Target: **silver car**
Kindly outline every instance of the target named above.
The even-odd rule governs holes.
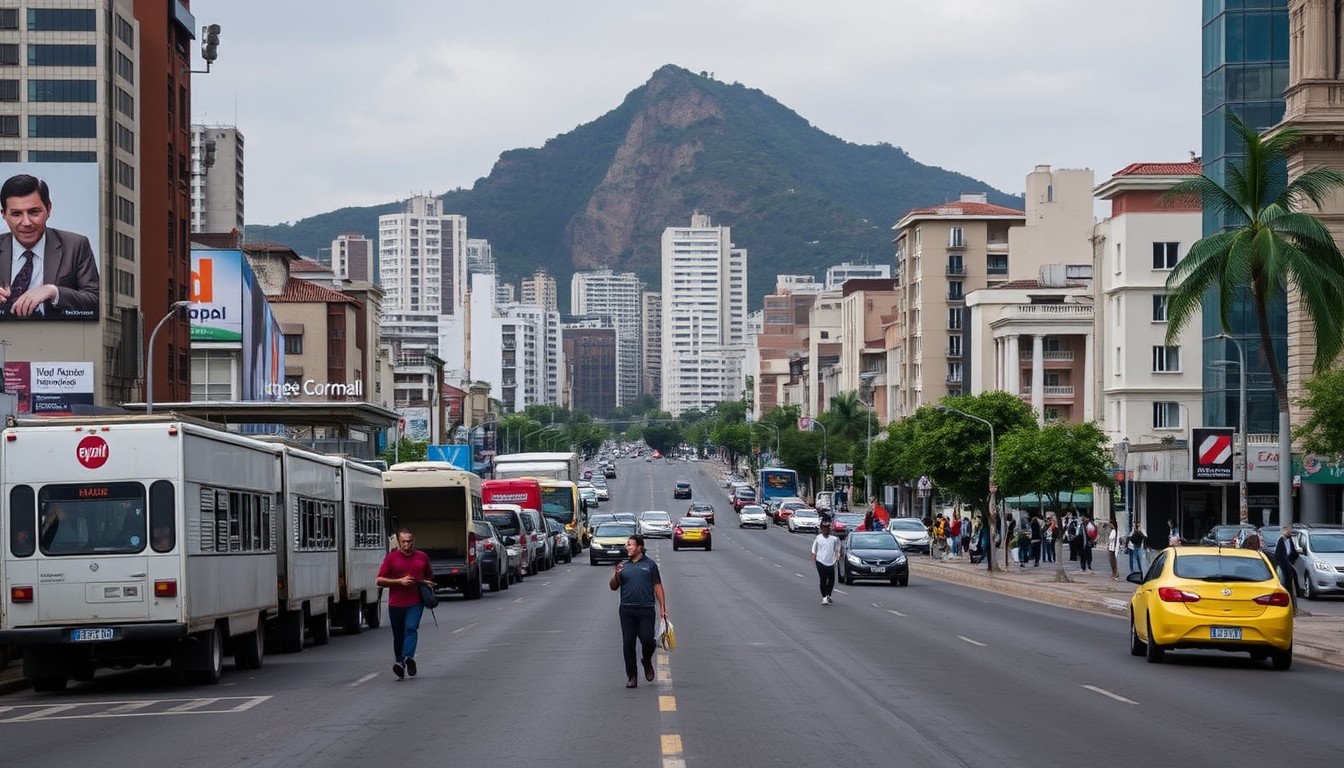
[[[921,519],[908,517],[900,518],[890,518],[887,529],[895,535],[903,551],[908,552],[917,551],[928,555],[930,551],[930,537]]]
[[[1294,566],[1299,591],[1309,599],[1315,599],[1323,594],[1344,592],[1344,528],[1312,525],[1293,528],[1292,534],[1299,550],[1299,556]]]
[[[815,533],[819,532],[821,519],[819,512],[815,509],[810,507],[801,507],[794,510],[787,521],[788,532],[795,533],[806,531]]]
[[[666,511],[650,510],[642,513],[639,518],[638,529],[641,534],[646,537],[671,538],[673,531],[673,525],[670,516]]]
[[[765,530],[768,526],[768,517],[765,510],[762,506],[753,504],[745,505],[738,511],[739,521],[739,527],[742,528],[749,526],[758,526]]]

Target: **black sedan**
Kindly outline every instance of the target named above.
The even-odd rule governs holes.
[[[894,585],[907,586],[909,578],[909,568],[907,559],[894,535],[885,531],[870,532],[854,531],[842,542],[840,556],[837,563],[839,580],[845,584],[852,584],[859,580],[887,580]]]

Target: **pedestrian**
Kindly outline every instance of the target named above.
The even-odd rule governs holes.
[[[992,564],[989,557],[990,537],[992,536],[991,525],[978,518],[977,521],[977,549],[982,559],[986,562],[986,566],[988,570],[992,570]],[[993,520],[992,513],[989,520]]]
[[[1111,570],[1111,581],[1119,581],[1118,560],[1123,539],[1123,537],[1119,534],[1117,522],[1113,518],[1108,525],[1108,531],[1106,545],[1109,563]]]
[[[1081,571],[1085,573],[1089,571],[1096,572],[1092,565],[1093,551],[1095,536],[1095,524],[1085,515],[1080,515],[1079,519],[1077,543]]]
[[[838,559],[840,544],[838,539],[831,536],[831,527],[829,523],[823,521],[820,526],[820,531],[814,538],[811,550],[811,558],[817,569],[823,605],[828,605],[832,603],[832,593],[834,585],[836,564]]]
[[[653,659],[656,646],[655,637],[655,611],[665,622],[667,618],[665,594],[658,565],[645,554],[645,541],[643,535],[635,534],[627,539],[626,548],[628,559],[617,563],[608,585],[612,591],[620,590],[619,620],[622,632],[622,646],[628,688],[637,688],[636,639],[641,646],[643,670],[647,681],[652,682],[655,678]]]
[[[963,550],[969,555],[972,538],[972,530],[970,516],[963,515],[961,526],[961,542]]]
[[[1057,532],[1057,521],[1053,513],[1048,513],[1044,527],[1043,525],[1042,536],[1043,560],[1048,563],[1054,563],[1056,559],[1055,554],[1055,539]]]
[[[961,520],[954,512],[949,528],[949,537],[952,555],[959,558],[961,555]]]
[[[1135,521],[1131,532],[1128,538],[1129,548],[1129,572],[1142,572],[1147,569],[1144,560],[1144,547],[1147,540],[1139,522]]]
[[[1038,567],[1041,561],[1042,553],[1043,534],[1041,518],[1037,515],[1032,515],[1030,519],[1029,534],[1030,553],[1033,560],[1033,567]]]
[[[1275,547],[1274,556],[1275,563],[1281,583],[1291,596],[1295,596],[1294,582],[1296,577],[1294,564],[1299,559],[1299,553],[1292,535],[1291,526],[1285,523],[1282,527],[1280,538]]]
[[[416,652],[418,640],[418,629],[424,608],[420,598],[419,584],[433,585],[433,571],[428,554],[415,549],[413,531],[402,527],[397,533],[397,548],[385,555],[376,579],[376,585],[389,588],[388,616],[392,631],[395,657],[393,671],[399,681],[408,674],[413,677],[417,674]]]
[[[874,514],[872,509],[869,509],[865,514],[863,525],[863,530],[867,531],[871,531],[875,530],[874,525]]]

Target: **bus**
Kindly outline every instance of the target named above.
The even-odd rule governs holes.
[[[569,539],[572,554],[578,555],[587,544],[588,535],[585,510],[580,501],[577,483],[565,480],[540,479],[543,515],[559,522],[564,526]]]
[[[759,503],[764,505],[773,499],[791,497],[797,497],[799,489],[797,472],[791,469],[781,468],[764,468],[759,471],[758,493]]]
[[[578,453],[573,452],[532,452],[498,455],[494,457],[494,477],[500,479],[514,477],[534,477],[577,482],[580,477]]]

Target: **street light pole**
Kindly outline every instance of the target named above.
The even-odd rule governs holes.
[[[988,505],[992,515],[996,509],[996,498],[997,486],[994,479],[995,457],[995,433],[993,423],[986,419],[948,406],[940,405],[936,409],[948,413],[952,413],[982,423],[988,427],[990,434],[989,489]],[[1008,566],[1008,554],[1011,549],[1008,545],[1006,519],[1004,515],[1000,515],[1000,526],[1003,538],[1005,557],[1005,570]],[[993,551],[993,534],[987,536],[987,548],[986,557],[989,571],[995,570]]]
[[[827,431],[825,425],[816,418],[810,418],[808,422],[810,431],[812,426],[818,426],[822,428],[823,434],[823,451],[821,459],[822,485],[822,490],[826,489],[827,465],[828,452],[827,443]]]
[[[191,305],[191,301],[182,300],[170,304],[168,313],[157,323],[151,333],[145,355],[146,385],[145,389],[146,397],[146,405],[145,414],[153,414],[153,389],[154,385],[153,368],[153,353],[155,340],[160,330],[170,319],[174,318],[179,310]]]
[[[1239,409],[1238,440],[1241,454],[1239,480],[1239,522],[1245,523],[1249,520],[1248,505],[1247,474],[1248,470],[1247,417],[1246,361],[1243,346],[1239,340],[1227,333],[1220,333],[1211,338],[1232,342],[1238,351],[1239,380]],[[1289,461],[1291,457],[1279,456],[1280,462]],[[1285,521],[1284,510],[1280,510],[1280,521]]]

